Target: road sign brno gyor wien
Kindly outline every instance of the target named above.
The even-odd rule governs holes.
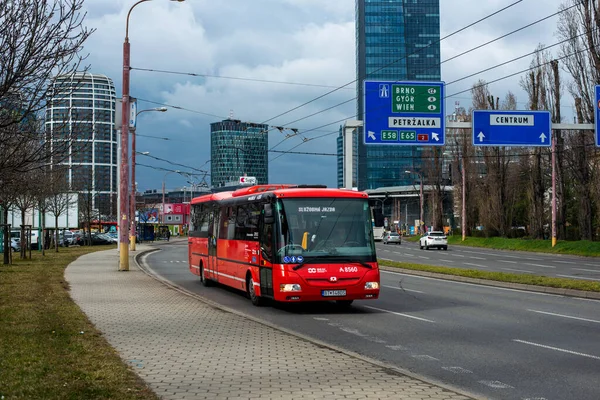
[[[472,120],[473,145],[478,146],[512,146],[535,147],[550,147],[552,134],[551,125],[551,116],[549,111],[485,110],[474,110]]]
[[[445,145],[444,87],[444,82],[396,81],[364,81],[364,144],[406,145]]]

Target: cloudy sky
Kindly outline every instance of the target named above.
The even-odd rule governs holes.
[[[270,155],[269,178],[271,183],[316,183],[336,187],[336,157],[328,155],[336,152],[335,140],[341,120],[355,118],[355,55],[354,0],[323,1],[319,0],[188,0],[182,3],[165,0],[155,0],[137,6],[131,14],[129,34],[131,49],[131,95],[138,98],[138,110],[165,105],[176,107],[165,113],[147,112],[139,115],[137,151],[148,151],[152,157],[138,156],[138,164],[174,170],[208,169],[210,156],[210,123],[232,116],[237,119],[298,129],[299,135],[285,139],[291,130],[269,132]],[[447,82],[447,109],[453,109],[456,101],[467,109],[472,105],[468,88],[479,79],[492,81],[529,68],[531,56],[481,74],[477,72],[534,51],[538,44],[551,45],[558,41],[555,34],[558,17],[555,16],[526,29],[442,64],[442,80]],[[135,0],[86,0],[87,26],[96,30],[85,46],[91,71],[107,75],[113,79],[119,97],[122,92],[122,44],[124,39],[126,15]],[[452,57],[557,12],[563,0],[524,0],[502,12],[441,42],[442,61]],[[441,37],[446,36],[515,2],[511,0],[441,0]],[[516,94],[520,109],[525,107],[527,99],[519,84],[522,74],[489,85],[493,95],[503,98],[509,90]],[[136,179],[140,190],[161,188],[166,172],[139,165]],[[187,179],[175,174],[166,176],[167,190],[187,185]],[[290,112],[295,108],[349,82],[346,87]],[[573,110],[570,102],[561,110],[565,119],[572,120]],[[293,148],[294,152],[321,153],[317,155],[275,153]],[[169,71],[173,73],[145,71],[134,68]],[[158,159],[163,159],[182,165],[174,165]],[[476,73],[473,77],[453,82]]]

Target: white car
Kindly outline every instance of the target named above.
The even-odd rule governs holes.
[[[447,238],[445,233],[441,231],[430,231],[420,238],[419,243],[421,249],[425,248],[427,251],[431,247],[435,247],[439,249],[447,250],[448,246],[447,245]]]

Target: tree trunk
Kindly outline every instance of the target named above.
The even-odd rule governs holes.
[[[4,243],[3,248],[5,249],[4,253],[3,254],[3,263],[6,265],[10,264],[10,255],[12,250],[10,246],[10,228],[9,230],[7,225],[4,228],[4,234],[5,232],[3,239]],[[3,207],[3,214],[4,214],[3,218],[5,225],[8,221],[8,207],[4,206],[6,207]],[[10,249],[10,251],[5,250]]]
[[[59,237],[58,220],[58,216],[55,216],[55,252],[58,252],[59,250]]]

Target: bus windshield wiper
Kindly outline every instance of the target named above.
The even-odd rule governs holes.
[[[310,262],[315,260],[310,258],[305,258],[302,262],[293,267],[292,270],[296,271],[297,270],[303,267],[304,265],[312,263]]]

